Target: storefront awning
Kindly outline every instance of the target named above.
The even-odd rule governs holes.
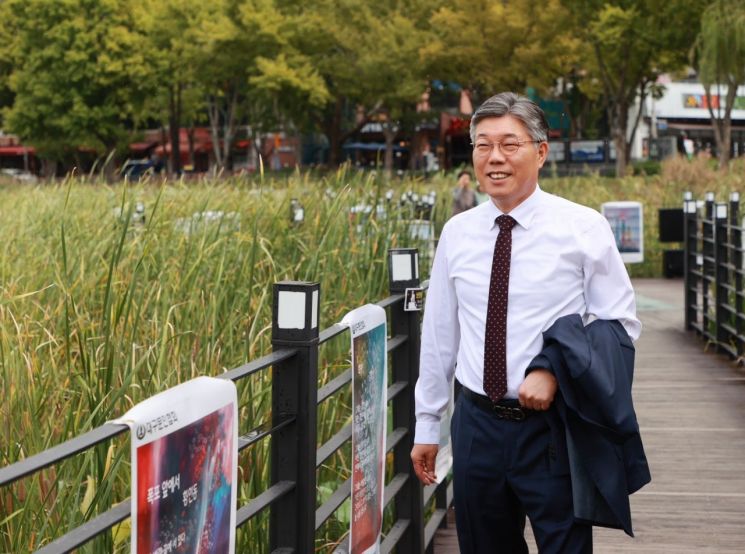
[[[3,147],[0,147],[0,156],[15,156],[34,155],[36,151],[34,147],[18,146],[7,146]]]

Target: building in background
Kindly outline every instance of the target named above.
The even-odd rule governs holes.
[[[717,156],[716,145],[704,86],[697,82],[674,82],[664,78],[657,82],[664,85],[665,91],[660,99],[647,98],[642,108],[642,115],[632,148],[632,159],[662,159],[676,153],[688,155],[687,147],[693,146],[693,155]],[[731,115],[732,121],[732,156],[736,157],[745,153],[745,88],[740,86]],[[720,91],[712,89],[712,107],[716,113],[719,108],[719,95],[725,98],[727,86],[722,86]],[[630,115],[631,119],[637,116],[639,106]]]

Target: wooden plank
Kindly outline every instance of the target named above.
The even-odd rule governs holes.
[[[600,528],[594,529],[594,551],[601,554],[630,553],[674,553],[690,554],[704,552],[724,554],[745,552],[745,399],[745,372],[726,357],[705,351],[705,342],[695,335],[684,330],[683,285],[682,280],[642,279],[634,281],[635,291],[643,300],[639,305],[639,316],[645,326],[637,347],[634,393],[635,405],[652,474],[652,483],[631,497],[633,523],[636,537],[632,539],[620,531]],[[451,512],[448,516],[449,527],[438,531],[435,540],[435,552],[439,554],[458,553],[454,519]],[[538,552],[528,525],[526,536],[531,552]]]

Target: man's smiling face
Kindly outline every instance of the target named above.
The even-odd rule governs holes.
[[[476,125],[473,155],[473,163],[476,177],[483,191],[487,193],[502,212],[507,213],[529,197],[536,188],[539,170],[545,162],[549,145],[545,142],[535,144],[523,123],[513,116],[506,115],[499,117],[490,117],[482,120]],[[505,155],[496,143],[511,143],[521,144],[515,153]]]

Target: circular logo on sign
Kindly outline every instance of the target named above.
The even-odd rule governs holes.
[[[136,434],[138,439],[141,440],[145,437],[146,431],[146,429],[144,425],[138,425],[136,430]]]

